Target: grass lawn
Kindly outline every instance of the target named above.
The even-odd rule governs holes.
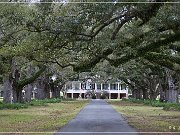
[[[138,131],[143,132],[180,132],[180,111],[166,111],[162,110],[162,107],[158,107],[146,106],[142,104],[139,104],[126,101],[114,100],[108,100],[109,103],[112,104],[113,108],[122,114],[131,126],[135,127]]]
[[[64,125],[76,115],[89,101],[82,100],[80,101],[76,100],[78,101],[63,101],[59,103],[48,104],[48,106],[33,107],[33,106],[26,109],[12,110],[0,110],[0,132],[53,132],[57,130]]]

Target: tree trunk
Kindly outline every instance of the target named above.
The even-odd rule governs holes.
[[[48,77],[49,78],[48,76],[42,76],[44,77],[39,77],[36,82],[37,90],[36,98],[39,99],[51,98],[50,97],[49,82],[49,81]]]
[[[17,95],[17,102],[20,103],[24,102],[23,98],[22,89],[17,89],[17,93],[16,91]]]
[[[56,98],[61,98],[61,97],[60,93],[64,85],[65,84],[60,84],[62,85],[58,85],[57,90],[57,94]]]
[[[25,102],[31,102],[32,93],[33,89],[34,88],[32,83],[30,84],[29,84],[24,88],[25,92],[24,99]],[[28,77],[32,76],[34,69],[32,65],[33,64],[29,64],[28,69],[27,73],[28,71]]]
[[[49,82],[49,78],[50,77],[46,76],[44,82],[44,88],[45,96],[46,98],[50,98],[50,91]]]
[[[166,101],[165,96],[165,92],[163,90],[162,84],[160,84],[160,90],[159,95],[160,93],[160,97],[159,101],[161,102],[165,102]]]
[[[5,78],[3,84],[3,93],[4,91],[3,96],[3,102],[6,103],[12,103],[12,83],[9,77],[7,78]]]
[[[141,99],[142,98],[141,95],[141,90],[137,88],[138,89],[133,89],[132,92],[132,97],[136,99]]]
[[[143,99],[148,99],[148,93],[147,89],[144,89],[143,87],[142,91],[143,95]]]
[[[150,93],[150,99],[152,100],[156,100],[157,96],[159,95],[159,78],[158,80],[156,76],[151,76],[150,80],[149,81],[149,86],[150,90],[149,95]]]
[[[142,98],[142,94],[140,89],[137,89],[136,92],[136,97],[137,99],[141,99]]]
[[[36,98],[39,99],[45,99],[45,94],[44,89],[45,87],[43,81],[43,77],[42,77],[38,78],[38,79],[36,83],[37,91]]]
[[[24,101],[27,102],[31,102],[32,93],[34,86],[33,88],[33,84],[29,84],[23,89],[25,90]]]
[[[55,85],[52,79],[51,78],[49,85],[50,83],[50,86],[52,94],[52,98],[55,98],[56,96],[56,90]]]
[[[168,102],[177,103],[178,103],[178,91],[175,86],[174,81],[174,79],[172,77],[172,71],[171,71],[168,69],[166,69],[166,75],[168,83],[168,90],[166,94],[168,95]]]

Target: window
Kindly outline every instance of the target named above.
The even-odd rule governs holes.
[[[118,90],[118,84],[110,84],[110,89],[113,90]]]
[[[91,83],[91,89],[95,90],[93,89],[95,89],[95,84],[93,83]]]
[[[97,84],[97,90],[101,90],[101,84]]]
[[[125,84],[121,84],[121,90],[126,90],[126,85]]]
[[[86,83],[81,83],[81,89],[85,90],[86,88]]]
[[[108,90],[109,84],[102,84],[102,89],[104,90]]]
[[[79,90],[79,88],[80,84],[78,83],[74,83],[74,88],[75,90]]]

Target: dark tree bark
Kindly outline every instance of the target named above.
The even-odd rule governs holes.
[[[50,89],[49,80],[49,76],[45,76],[44,82],[44,86],[45,96],[46,98],[50,98]]]
[[[39,77],[36,82],[37,92],[36,97],[37,99],[41,99],[50,98],[50,94],[49,83],[49,76],[44,76],[46,75]]]
[[[144,88],[142,88],[143,99],[148,99],[148,90]]]
[[[172,71],[171,71],[168,69],[166,69],[166,75],[168,83],[168,89],[167,93],[166,93],[168,97],[166,98],[168,98],[168,102],[177,103],[178,103],[178,90],[176,89],[174,77],[173,79],[172,75]]]
[[[17,67],[17,65],[14,57],[10,62],[11,68],[11,72],[9,76],[9,82],[6,82],[6,84],[11,84],[13,99],[13,101],[14,103],[19,102],[24,102],[23,99],[22,91],[24,87],[25,86],[32,83],[33,82],[40,76],[42,72],[44,72],[46,68],[45,66],[43,67],[38,71],[30,77],[20,80],[20,71]],[[9,86],[8,90],[10,88]]]
[[[23,89],[25,90],[24,101],[27,102],[31,102],[32,93],[34,86],[33,88],[33,84],[29,84]]]
[[[62,90],[65,84],[66,83],[62,83],[64,84],[58,85],[57,94],[57,98],[60,98],[58,97],[62,98],[61,97],[60,93]]]
[[[142,98],[142,94],[140,89],[138,88],[134,88],[132,91],[132,97],[136,99],[141,99]]]
[[[46,95],[44,90],[45,88],[44,82],[44,78],[43,77],[39,77],[36,82],[37,91],[35,92],[37,92],[36,97],[38,99],[45,99],[45,95]]]
[[[160,100],[159,98],[160,102],[165,102],[166,100],[165,95],[165,91],[163,89],[162,84],[160,84],[160,90],[159,95],[160,93]]]
[[[55,98],[57,93],[56,92],[57,90],[55,84],[51,78],[49,85],[50,84],[51,91],[52,95],[52,98]]]
[[[29,84],[24,88],[25,92],[24,99],[25,102],[31,102],[32,92],[34,87],[32,83],[30,84]],[[29,77],[32,75],[34,70],[31,64],[30,64],[28,68],[28,73]]]
[[[3,93],[4,91],[3,96],[3,102],[6,103],[12,103],[12,79],[11,81],[10,77],[6,77],[3,82]]]

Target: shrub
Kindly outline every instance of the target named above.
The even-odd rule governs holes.
[[[132,98],[128,99],[123,99],[123,101],[127,101],[135,103],[143,103],[145,105],[149,105],[155,107],[163,107],[164,110],[175,110],[180,111],[180,104],[179,103],[175,103],[161,102],[158,100],[149,100],[137,99]]]
[[[103,93],[100,97],[100,99],[106,99],[106,95],[104,94]]]
[[[46,103],[57,103],[61,102],[61,99],[59,98],[53,98],[51,99],[37,100],[32,100],[30,103],[30,105],[35,106],[42,106],[40,105],[44,106],[48,104]]]
[[[77,99],[67,98],[63,98],[62,101],[75,101]]]
[[[96,99],[96,95],[94,94],[92,94],[92,99]]]
[[[12,103],[14,104],[6,103],[0,103],[0,110],[3,109],[17,109],[28,108],[28,106],[46,106],[48,102],[49,103],[57,103],[61,102],[61,99],[57,98],[53,98],[51,99],[37,100],[33,100],[29,103]]]
[[[122,101],[128,101],[130,100],[126,98],[122,98]]]
[[[170,111],[168,110],[180,111],[180,104],[168,103],[163,107],[163,110]]]
[[[28,104],[16,103],[12,104],[8,103],[2,103],[1,105],[0,103],[0,107],[1,111],[3,109],[19,109],[28,108]]]

